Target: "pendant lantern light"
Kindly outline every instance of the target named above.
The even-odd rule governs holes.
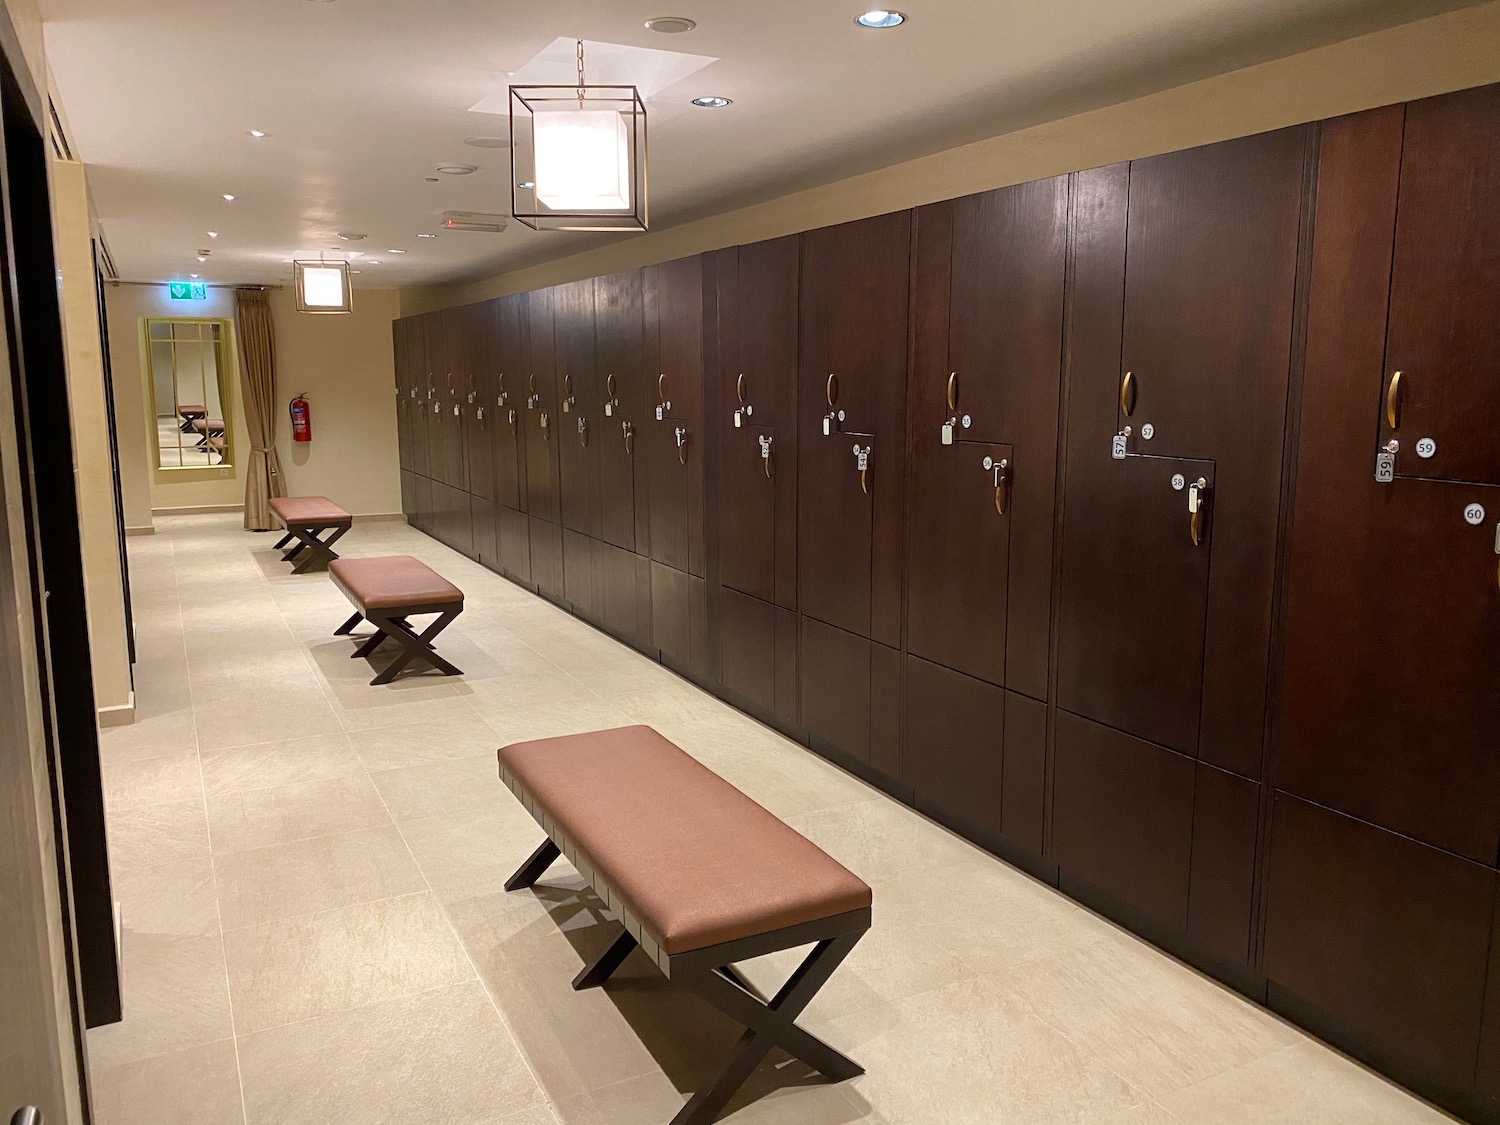
[[[522,85],[509,87],[512,160],[512,214],[518,221],[538,230],[589,231],[647,230],[648,226],[646,192],[647,130],[646,111],[637,86],[586,84],[583,40],[577,40],[578,81],[575,86]]]
[[[327,262],[321,259],[317,261],[294,260],[295,285],[298,311],[304,313],[327,314],[352,314],[352,294],[350,282],[350,264],[346,261]]]

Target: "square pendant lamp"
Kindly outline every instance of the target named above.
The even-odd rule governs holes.
[[[646,194],[647,125],[645,108],[636,85],[586,85],[583,79],[582,44],[578,43],[579,83],[567,86],[522,85],[509,87],[512,164],[512,214],[518,221],[538,230],[579,231],[648,230]]]
[[[293,261],[298,312],[304,313],[327,314],[352,314],[352,295],[350,281],[350,264],[346,261]]]

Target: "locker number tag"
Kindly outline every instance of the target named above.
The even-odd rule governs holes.
[[[1140,433],[1143,440],[1151,440],[1154,436],[1154,425],[1150,423],[1146,423],[1141,428]]]
[[[613,402],[606,402],[604,406],[604,413],[606,417],[612,417],[613,413]]]
[[[662,405],[658,405],[655,409],[655,415],[657,420],[660,421],[664,420],[664,408]]]
[[[1478,526],[1484,522],[1486,514],[1484,507],[1476,502],[1467,506],[1464,511],[1464,518],[1471,525]]]
[[[1437,450],[1437,445],[1434,439],[1428,438],[1422,438],[1415,444],[1415,450],[1420,458],[1429,459],[1433,457]]]
[[[1181,491],[1186,485],[1185,477],[1179,473],[1172,477],[1171,483],[1174,490]]]
[[[1115,435],[1112,441],[1112,457],[1115,459],[1125,459],[1127,455],[1127,449],[1128,437],[1124,433]]]
[[[962,418],[961,423],[963,428],[966,429],[970,428],[972,424],[972,417],[966,414]]]
[[[1395,478],[1395,455],[1387,452],[1379,452],[1377,456],[1375,471],[1375,479],[1377,483],[1392,483]]]

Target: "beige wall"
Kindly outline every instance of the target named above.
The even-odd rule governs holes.
[[[598,249],[467,285],[409,290],[402,293],[403,313],[412,314],[798,232],[1063,173],[1161,153],[1500,80],[1500,3],[1489,3],[1364,36],[947,151],[696,222],[612,243]]]
[[[299,315],[292,291],[283,288],[270,294],[277,342],[277,443],[288,493],[326,495],[356,515],[387,515],[401,512],[391,326],[398,313],[398,296],[395,290],[359,290],[355,296],[353,316]],[[107,299],[128,526],[149,525],[152,512],[242,505],[249,439],[242,402],[238,358],[231,346],[230,429],[233,465],[200,469],[156,469],[154,419],[140,323],[147,317],[234,318],[233,290],[210,288],[208,302],[171,302],[165,285],[121,285],[108,288]],[[306,393],[313,412],[313,442],[293,443],[286,412],[288,402],[298,393]]]
[[[133,696],[125,615],[113,467],[108,436],[108,406],[103,377],[103,350],[99,327],[88,193],[83,165],[55,160],[52,165],[52,205],[62,307],[82,551],[96,703],[104,722],[129,721],[133,714]]]

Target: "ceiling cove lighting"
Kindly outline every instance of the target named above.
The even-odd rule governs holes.
[[[691,103],[695,106],[706,108],[723,108],[733,104],[731,99],[719,96],[705,96],[692,99]]]
[[[328,262],[321,259],[317,261],[294,260],[295,287],[298,311],[303,313],[326,314],[352,314],[352,298],[349,263],[344,261]]]
[[[856,17],[855,22],[863,27],[873,29],[887,29],[897,27],[905,23],[908,17],[903,13],[898,11],[877,9],[867,11]]]
[[[512,214],[517,220],[537,230],[572,231],[648,230],[646,191],[646,109],[635,85],[590,85],[586,82],[582,39],[577,41],[577,84],[568,86],[518,85],[509,86],[512,153]]]

